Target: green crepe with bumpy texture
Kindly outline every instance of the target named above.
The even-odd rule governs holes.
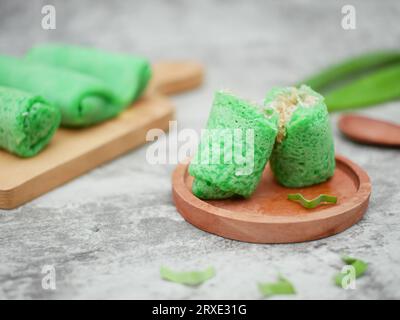
[[[208,119],[206,131],[201,140],[196,155],[190,165],[189,172],[195,178],[192,189],[193,193],[201,199],[217,199],[226,198],[236,195],[248,197],[254,192],[260,180],[264,168],[272,150],[277,133],[277,114],[271,110],[264,109],[243,99],[238,98],[229,93],[218,91],[215,96],[212,109]]]
[[[303,85],[299,89],[293,88],[280,88],[272,89],[267,95],[265,101],[265,105],[275,108],[280,115],[280,131],[273,151],[270,160],[271,168],[278,182],[287,187],[301,187],[308,186],[320,183],[333,176],[335,168],[335,163],[334,144],[328,112],[323,97],[308,87]],[[279,108],[283,105],[283,110]]]
[[[72,127],[83,127],[95,124],[114,117],[120,113],[122,109],[111,90],[100,80],[75,71],[51,66],[40,63],[35,63],[7,56],[0,56],[0,85],[12,87],[41,96],[59,108],[62,115],[62,125]]]
[[[210,200],[217,199],[224,199],[232,197],[236,194],[233,193],[235,192],[223,191],[214,185],[207,181],[201,180],[200,178],[196,178],[193,182],[192,187],[192,192],[198,197],[202,199],[206,199]]]
[[[49,142],[58,128],[61,118],[60,112],[57,107],[49,103],[40,96],[34,95],[12,88],[4,87],[0,87],[0,147],[10,152],[22,157],[32,157],[41,151]]]
[[[110,87],[122,106],[127,106],[141,95],[148,83],[151,76],[151,67],[149,63],[146,59],[132,55],[106,52],[101,50],[83,47],[60,45],[41,45],[33,48],[26,54],[26,59],[41,62],[78,71],[100,79]]]

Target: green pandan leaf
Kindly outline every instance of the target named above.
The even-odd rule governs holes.
[[[215,270],[212,266],[208,268],[203,271],[177,272],[170,269],[166,267],[160,267],[160,274],[162,279],[173,282],[191,286],[195,286],[199,285],[215,276]]]
[[[311,200],[307,200],[302,194],[298,193],[296,194],[288,194],[287,199],[290,200],[299,202],[302,206],[308,209],[310,209],[314,208],[323,203],[327,203],[336,204],[337,202],[337,197],[328,195],[322,194],[315,198]]]
[[[347,81],[356,77],[389,65],[396,63],[400,63],[400,51],[385,50],[383,51],[373,52],[364,54],[347,59],[340,63],[331,66],[300,82],[299,84],[306,84],[315,90],[325,92],[328,87],[332,87],[336,83]]]
[[[347,265],[352,266],[354,269],[354,274],[355,278],[358,278],[365,274],[368,268],[368,264],[362,260],[351,257],[345,256],[346,257],[342,257],[342,259],[346,264]],[[337,286],[342,287],[342,283],[344,278],[349,274],[345,274],[341,272],[334,276],[334,281]]]
[[[279,276],[279,278],[277,282],[271,283],[260,283],[258,284],[258,288],[261,294],[265,297],[270,297],[276,295],[289,295],[296,294],[296,292],[294,286],[285,278],[281,276]]]
[[[325,101],[329,111],[334,111],[364,107],[393,100],[400,98],[400,63],[398,64],[383,68],[335,90],[325,95]]]

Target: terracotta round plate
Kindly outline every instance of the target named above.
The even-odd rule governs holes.
[[[237,199],[204,201],[194,196],[191,191],[193,179],[188,173],[188,164],[179,164],[173,173],[173,197],[178,211],[188,222],[203,230],[226,238],[255,243],[286,243],[308,241],[331,236],[348,228],[361,219],[368,206],[371,189],[371,182],[366,172],[351,161],[341,156],[336,156],[336,172],[331,179],[324,183],[310,187],[293,189],[280,186],[274,179],[268,165],[265,170],[261,181],[255,193],[248,199]],[[301,193],[309,200],[321,194],[336,195],[339,201],[334,205],[321,205],[313,209],[305,209],[300,204],[287,200],[288,193]]]

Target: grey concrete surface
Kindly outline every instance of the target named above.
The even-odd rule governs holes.
[[[299,293],[289,299],[369,299],[400,298],[400,210],[400,154],[398,150],[363,146],[346,141],[335,128],[336,151],[352,159],[368,172],[373,182],[373,191],[369,209],[363,220],[343,233],[314,242],[282,245],[261,245],[236,242],[205,233],[186,223],[178,214],[171,200],[171,175],[174,165],[150,165],[146,160],[146,145],[69,183],[16,210],[0,212],[0,299],[120,298],[189,299],[203,298],[258,299],[257,281],[274,281],[278,271],[282,273],[294,283]],[[400,41],[400,4],[398,0],[386,1],[177,1],[30,1],[0,0],[0,54],[20,54],[36,43],[52,41],[82,44],[146,55],[153,61],[187,58],[195,59],[205,64],[208,74],[204,86],[198,90],[173,97],[180,128],[192,128],[199,130],[205,123],[215,89],[228,88],[245,97],[260,101],[270,86],[290,84],[330,63],[350,55],[381,48],[398,48]],[[180,270],[197,269],[212,265],[218,270],[216,277],[196,289],[162,281],[158,275],[161,264]],[[342,290],[332,285],[331,278],[341,267],[340,254],[350,254],[368,261],[370,265],[367,275],[358,281],[356,290]],[[400,122],[400,102],[395,102],[360,111],[371,116]],[[41,6],[49,3],[55,5],[57,12],[57,30],[41,30]],[[350,3],[356,7],[358,29],[345,31],[341,27],[341,6]],[[43,265],[54,265],[56,272],[56,290],[44,290],[41,285]],[[337,120],[337,115],[332,116],[333,125]]]

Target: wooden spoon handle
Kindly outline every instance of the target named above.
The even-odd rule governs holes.
[[[350,114],[342,116],[339,120],[338,125],[340,130],[344,135],[353,140],[362,143],[396,147],[400,147],[400,126],[396,124],[381,120],[372,119],[364,116]]]

